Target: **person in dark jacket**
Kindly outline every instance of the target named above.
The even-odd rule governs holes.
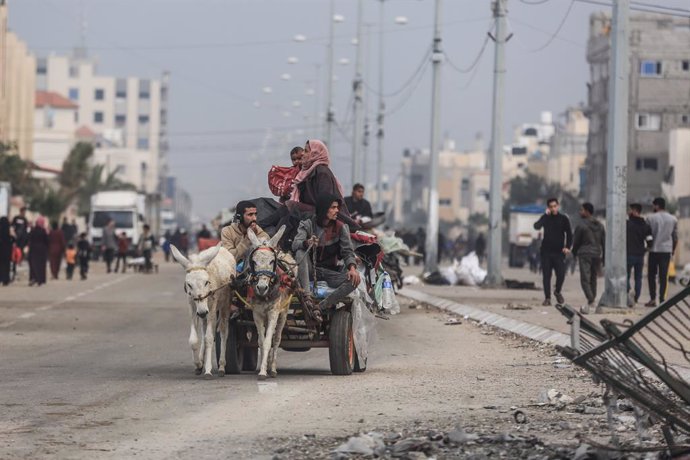
[[[65,240],[67,244],[73,243],[77,233],[77,227],[75,222],[73,219],[72,224],[69,224],[66,216],[63,220],[61,227]]]
[[[535,230],[543,230],[544,235],[541,246],[541,262],[545,300],[541,305],[546,306],[551,305],[551,282],[552,270],[556,275],[555,297],[558,303],[563,305],[564,299],[561,292],[565,277],[565,257],[570,252],[573,237],[569,217],[559,212],[559,201],[555,198],[548,198],[546,211],[534,225]]]
[[[46,283],[46,269],[48,257],[49,240],[47,232],[45,228],[45,217],[38,217],[34,226],[29,234],[28,242],[29,252],[30,279],[29,284],[31,286],[36,285],[40,286]]]
[[[360,219],[363,217],[373,218],[373,211],[370,202],[364,198],[365,188],[362,184],[356,183],[353,187],[351,196],[345,198],[345,203],[351,216],[356,219]]]
[[[58,226],[58,222],[54,220],[51,224],[51,230],[48,237],[49,239],[49,258],[51,275],[53,280],[58,280],[60,269],[63,256],[66,249],[66,240],[63,231]]]
[[[91,255],[92,249],[87,237],[86,233],[82,232],[79,236],[79,239],[77,245],[77,257],[79,262],[80,268],[80,274],[81,280],[86,280],[89,268],[89,262]]]
[[[10,282],[10,272],[14,239],[10,232],[10,224],[9,219],[5,216],[0,217],[0,285],[7,286]]]
[[[316,251],[316,264],[315,271],[317,280],[311,281],[324,281],[331,287],[336,289],[318,304],[320,310],[336,304],[351,292],[359,285],[361,278],[356,268],[356,259],[348,225],[338,220],[338,215],[342,202],[340,198],[334,195],[324,195],[317,197],[315,217],[301,221],[296,235],[293,241],[292,248],[296,255],[296,260],[300,261],[299,270],[299,279],[301,287],[306,293],[310,292],[310,263],[311,255],[305,256],[307,250],[312,247],[312,251]]]
[[[477,237],[475,241],[475,252],[478,258],[480,265],[483,263],[485,257],[486,249],[486,240],[484,234],[480,233]]]
[[[630,296],[629,302],[628,306],[633,307],[639,300],[641,294],[644,260],[648,239],[651,239],[652,233],[651,228],[645,219],[641,217],[642,207],[640,203],[634,203],[630,205],[629,214],[629,218],[626,223],[626,232],[627,238],[626,242],[627,256],[627,282],[628,292],[631,292],[630,279],[631,274],[634,269],[634,295]]]
[[[581,312],[587,314],[595,307],[595,302],[597,291],[597,278],[601,265],[603,257],[605,244],[605,231],[603,226],[597,219],[593,217],[594,211],[593,204],[585,202],[582,206],[579,212],[582,222],[575,230],[572,253],[579,261],[580,276],[581,286],[587,300],[587,305],[581,307]]]

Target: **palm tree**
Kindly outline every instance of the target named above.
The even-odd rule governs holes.
[[[87,215],[90,210],[90,204],[91,196],[102,191],[125,190],[137,190],[133,184],[127,183],[122,181],[116,176],[117,172],[108,173],[103,179],[103,174],[105,166],[99,164],[90,169],[89,173],[79,190],[78,197],[78,211],[80,215]]]

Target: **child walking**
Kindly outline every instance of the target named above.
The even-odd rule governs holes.
[[[77,255],[77,251],[73,243],[70,242],[65,252],[65,259],[67,266],[66,270],[66,274],[67,280],[72,280],[76,262]]]

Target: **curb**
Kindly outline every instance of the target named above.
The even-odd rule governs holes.
[[[529,323],[514,319],[462,304],[449,300],[406,288],[398,290],[398,294],[407,298],[428,304],[445,311],[460,315],[516,334],[533,340],[553,345],[570,346],[571,342],[570,335],[559,332]]]

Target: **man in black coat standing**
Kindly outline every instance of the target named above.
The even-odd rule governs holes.
[[[570,221],[566,215],[559,212],[559,201],[555,198],[548,198],[546,211],[534,225],[535,230],[543,230],[543,238],[541,248],[541,262],[543,278],[543,286],[545,299],[542,305],[547,306],[551,305],[551,275],[553,270],[556,275],[556,284],[554,293],[558,304],[564,304],[564,299],[561,292],[565,277],[565,257],[569,253],[573,243],[573,236]]]

